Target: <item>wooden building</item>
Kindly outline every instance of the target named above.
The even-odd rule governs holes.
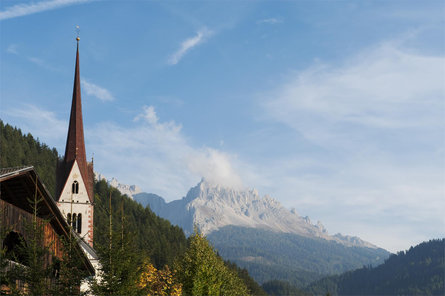
[[[47,266],[53,262],[55,258],[62,259],[63,255],[62,238],[69,239],[70,235],[77,237],[65,220],[57,205],[37,175],[33,167],[29,167],[0,169],[0,227],[3,233],[2,247],[6,249],[6,255],[10,254],[15,252],[15,256],[9,256],[9,258],[14,258],[12,263],[26,265],[25,258],[20,256],[21,250],[19,244],[31,240],[33,235],[32,230],[29,226],[34,217],[34,209],[36,208],[36,219],[38,224],[43,225],[44,233],[43,244],[49,248],[49,252],[44,260],[43,265]],[[80,243],[75,245],[75,249],[82,263],[83,268],[87,271],[89,275],[93,276],[95,272],[93,267],[87,256],[83,251]],[[38,207],[33,206],[33,200],[39,200]]]

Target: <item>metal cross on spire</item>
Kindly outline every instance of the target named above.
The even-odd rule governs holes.
[[[76,27],[76,36],[77,34],[76,39],[78,43],[80,39],[79,34],[80,36],[80,28],[77,24]]]

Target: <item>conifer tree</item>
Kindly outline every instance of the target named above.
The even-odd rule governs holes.
[[[123,210],[121,211],[119,226],[115,228],[120,230],[118,231],[113,228],[113,212],[111,208],[111,191],[110,193],[110,207],[107,212],[109,216],[109,235],[103,244],[95,244],[95,248],[98,254],[101,267],[99,277],[95,277],[91,283],[91,290],[94,295],[102,296],[103,295],[138,295],[141,293],[140,289],[137,285],[137,281],[140,273],[139,262],[137,254],[131,240],[131,234],[125,228],[125,218],[123,215]]]
[[[85,295],[88,291],[81,292],[79,288],[82,282],[88,277],[88,273],[83,266],[83,264],[80,252],[82,252],[77,246],[79,237],[78,239],[72,232],[71,235],[66,238],[61,238],[63,254],[61,260],[56,259],[53,265],[57,271],[57,282],[52,292],[53,295]]]
[[[183,286],[183,295],[248,295],[248,291],[246,286],[242,280],[231,270],[225,265],[223,260],[217,255],[205,237],[195,229],[195,233],[189,238],[189,247],[183,256],[175,263],[175,267],[179,281]]]

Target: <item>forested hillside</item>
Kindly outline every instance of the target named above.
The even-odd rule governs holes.
[[[1,150],[0,159],[0,167],[3,168],[8,167],[29,166],[33,166],[52,196],[54,196],[56,184],[55,170],[58,158],[58,153],[55,148],[51,149],[45,144],[36,139],[29,133],[25,135],[21,130],[6,124],[0,119],[0,144]]]
[[[395,255],[390,256],[384,263],[376,267],[364,267],[360,269],[340,275],[326,278],[310,285],[308,290],[312,293],[319,295],[325,295],[329,292],[330,295],[444,295],[445,291],[444,285],[445,267],[444,255],[445,245],[445,239],[438,239],[423,243],[411,248],[407,252],[402,251]]]
[[[271,231],[233,226],[226,226],[208,235],[208,239],[214,244],[224,258],[234,261],[239,265],[248,269],[251,276],[260,283],[275,280],[287,281],[300,288],[329,274],[335,274],[358,268],[364,265],[381,263],[388,257],[389,253],[382,249],[375,249],[359,247],[349,247],[323,239],[310,238],[288,233],[279,233]]]
[[[123,221],[126,228],[132,233],[133,240],[132,242],[141,257],[149,256],[156,268],[161,268],[166,264],[171,266],[175,257],[182,254],[185,250],[187,246],[187,241],[182,229],[177,226],[172,226],[169,221],[158,217],[148,208],[144,208],[140,205],[110,186],[103,180],[95,183],[95,188],[94,235],[95,243],[102,244],[106,241],[109,227],[109,210],[110,192],[112,213],[114,220],[113,226],[116,231],[119,231]]]
[[[110,244],[109,236],[110,214],[111,212],[113,236],[122,234],[122,239],[126,238],[127,249],[122,249],[126,252],[121,256],[123,261],[130,259],[135,262],[123,262],[124,266],[120,271],[128,271],[121,274],[111,269],[107,271],[111,278],[123,276],[121,280],[127,281],[134,280],[126,276],[130,271],[139,274],[138,286],[133,282],[132,290],[149,291],[149,294],[166,295],[180,290],[169,290],[178,287],[177,275],[169,271],[168,266],[188,267],[180,260],[187,254],[192,254],[201,250],[193,250],[193,239],[187,240],[181,228],[173,225],[168,221],[159,217],[151,211],[149,207],[145,208],[110,186],[105,181],[95,182],[94,243],[100,251]],[[1,152],[0,167],[34,166],[43,183],[47,185],[49,191],[54,197],[56,164],[58,159],[57,149],[51,149],[46,145],[41,143],[30,134],[24,135],[21,130],[4,123],[0,120]],[[246,270],[228,262],[224,263],[222,259],[216,253],[212,255],[213,250],[209,244],[207,257],[214,256],[213,263],[217,264],[221,270],[227,270],[224,277],[220,277],[213,273],[208,274],[209,278],[203,277],[185,278],[181,285],[200,283],[201,287],[209,287],[230,281],[236,282],[236,287],[225,285],[220,289],[234,289],[238,291],[247,291],[249,295],[265,295],[264,291],[249,275]],[[99,293],[112,287],[105,284],[104,288],[96,286],[92,293]],[[213,271],[212,266],[204,264],[201,268]],[[207,239],[194,236],[204,244],[208,244]],[[125,289],[113,290],[126,294]],[[188,274],[193,271],[185,269]],[[152,289],[163,289],[161,292]],[[155,281],[149,283],[144,280]],[[147,258],[152,265],[146,262]]]

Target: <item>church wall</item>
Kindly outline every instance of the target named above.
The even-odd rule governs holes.
[[[72,218],[75,214],[77,218],[80,213],[81,215],[81,231],[80,236],[92,246],[93,236],[93,207],[88,196],[86,188],[86,183],[82,178],[77,161],[75,161],[60,196],[57,204],[65,219],[67,219],[69,213]],[[77,181],[78,187],[78,192],[74,194],[72,186],[75,181]]]

